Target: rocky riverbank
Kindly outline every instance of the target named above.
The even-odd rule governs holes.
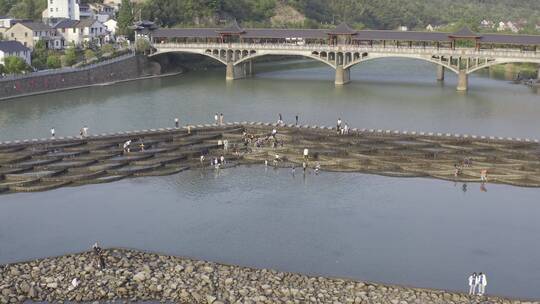
[[[386,285],[332,278],[314,277],[265,269],[255,269],[221,264],[123,249],[109,249],[102,252],[106,267],[100,270],[95,254],[90,252],[1,266],[0,279],[0,303],[21,303],[28,300],[55,302],[74,301],[83,302],[119,300],[132,301],[169,301],[177,303],[206,303],[211,304],[234,303],[377,303],[386,304],[433,303],[525,303],[536,304],[540,302],[526,302],[495,297],[484,297],[470,296],[460,293]],[[79,282],[76,287],[72,283],[74,278]]]

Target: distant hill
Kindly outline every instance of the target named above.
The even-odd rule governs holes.
[[[405,1],[397,0],[146,0],[142,12],[143,17],[157,21],[168,26],[180,24],[189,25],[203,25],[220,24],[235,19],[246,25],[283,26],[287,24],[294,24],[309,27],[323,27],[345,21],[359,28],[364,27],[382,29],[392,29],[404,24],[410,28],[424,28],[429,24],[435,25],[444,24],[467,24],[474,29],[484,18],[494,22],[505,21],[526,21],[531,24],[540,23],[540,1],[536,0],[409,0]]]

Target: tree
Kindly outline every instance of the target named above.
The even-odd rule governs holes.
[[[39,0],[19,0],[12,3],[16,4],[12,6],[8,14],[16,18],[25,19],[30,19],[37,20],[41,19],[41,14],[43,10],[47,8],[47,2]]]
[[[74,65],[77,61],[77,53],[76,48],[74,44],[71,44],[65,52],[65,55],[61,58],[63,58],[63,62],[61,63],[65,66],[70,66]]]
[[[132,31],[129,27],[133,25],[134,20],[133,13],[133,7],[130,0],[122,0],[118,16],[117,31],[119,35],[131,36]]]
[[[138,53],[144,54],[148,53],[151,49],[151,46],[148,40],[144,39],[140,38],[142,39],[138,39],[136,43],[135,48]]]
[[[84,55],[85,59],[87,62],[95,58],[96,58],[96,53],[91,49],[87,49],[86,51],[85,49]]]
[[[37,69],[43,69],[47,67],[47,63],[48,51],[46,47],[45,41],[41,40],[39,40],[35,45],[32,54],[32,66]]]
[[[56,69],[61,67],[61,61],[60,56],[52,54],[54,55],[49,55],[47,59],[47,67],[50,69]]]
[[[0,64],[0,75],[2,75],[6,74],[6,70],[4,65]]]
[[[4,58],[4,66],[7,74],[20,74],[31,70],[26,61],[19,57],[15,56],[9,56]]]
[[[106,44],[102,46],[101,51],[102,55],[105,54],[113,54],[115,53],[115,49],[113,45],[111,44]]]

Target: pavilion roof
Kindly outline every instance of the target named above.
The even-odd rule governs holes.
[[[236,20],[234,20],[232,24],[222,29],[217,30],[218,33],[223,34],[241,34],[245,32],[238,24]]]
[[[330,35],[356,35],[357,33],[357,31],[351,28],[347,23],[343,22],[333,29],[327,32]]]
[[[463,27],[458,31],[450,34],[449,37],[452,38],[481,38],[481,35],[473,32],[467,27]]]

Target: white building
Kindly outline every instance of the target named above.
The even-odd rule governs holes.
[[[115,36],[116,35],[117,25],[118,22],[117,21],[113,19],[109,19],[108,21],[104,22],[104,24],[107,28],[107,29],[111,35],[111,36]]]
[[[10,56],[14,56],[22,58],[29,66],[31,63],[31,50],[23,45],[23,44],[17,41],[0,41],[0,64],[4,64],[4,58]]]
[[[43,11],[42,16],[44,20],[59,19],[65,19],[80,20],[80,10],[78,0],[47,0],[47,5],[48,3],[47,10]]]
[[[97,45],[101,45],[109,40],[110,34],[106,26],[102,23],[93,19],[85,19],[78,21],[65,19],[54,26],[57,31],[57,34],[63,37],[63,47],[66,47],[73,43],[76,46],[80,46],[84,43],[93,43]]]

